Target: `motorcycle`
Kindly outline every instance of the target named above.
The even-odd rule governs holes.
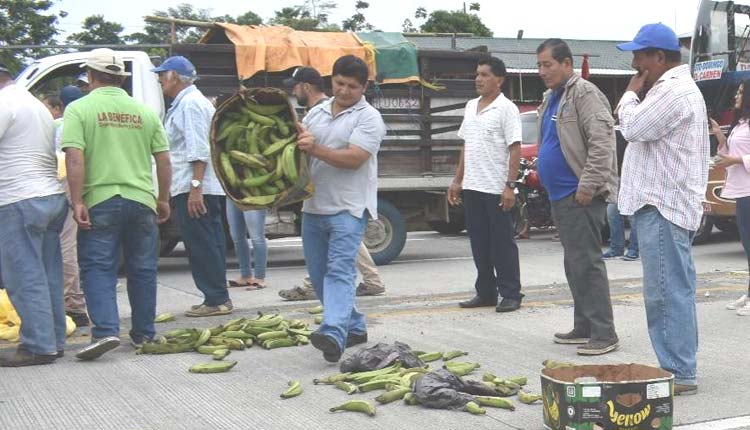
[[[513,209],[513,219],[515,227],[516,238],[521,239],[525,239],[529,238],[530,228],[546,229],[554,226],[551,211],[551,207],[546,189],[542,185],[541,180],[536,169],[536,157],[531,160],[528,160],[522,157],[520,160],[519,171],[515,189],[516,203]]]

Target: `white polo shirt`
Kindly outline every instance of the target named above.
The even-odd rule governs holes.
[[[502,194],[508,179],[509,159],[509,146],[522,140],[521,120],[518,108],[501,93],[491,104],[477,114],[477,109],[479,98],[473,99],[468,102],[465,109],[463,121],[457,135],[465,140],[464,153],[464,172],[462,188],[491,194]]]

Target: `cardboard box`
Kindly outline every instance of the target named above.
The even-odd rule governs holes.
[[[585,365],[543,369],[541,378],[544,409],[544,427],[551,430],[672,430],[673,398],[673,375],[661,369],[637,364],[622,364],[620,365]]]

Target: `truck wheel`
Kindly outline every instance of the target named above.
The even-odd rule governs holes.
[[[406,236],[406,225],[403,217],[395,206],[384,200],[378,198],[378,220],[369,220],[363,241],[369,250],[374,261],[378,265],[382,265],[387,264],[399,256],[405,244]]]
[[[720,217],[722,218],[716,217],[718,218],[714,218],[714,226],[720,230],[720,231],[735,234],[738,232],[738,227],[735,218],[728,218]]]
[[[435,231],[442,234],[458,234],[467,229],[463,220],[455,220],[450,222],[442,221],[429,221],[428,225]]]
[[[703,215],[699,226],[696,232],[693,240],[693,244],[702,244],[708,241],[714,226],[714,218],[711,216]]]
[[[172,239],[168,240],[162,239],[159,244],[159,257],[166,257],[172,252],[179,242],[179,239]]]

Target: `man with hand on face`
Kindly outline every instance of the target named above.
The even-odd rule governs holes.
[[[377,218],[377,154],[386,130],[380,113],[365,100],[364,94],[367,88],[369,70],[364,61],[352,55],[340,57],[333,65],[332,80],[333,97],[312,108],[298,127],[298,148],[310,155],[310,175],[316,193],[303,203],[302,236],[306,265],[318,298],[325,306],[322,326],[309,337],[312,345],[323,352],[324,360],[337,363],[346,347],[367,341],[367,330],[364,315],[357,311],[355,304],[356,257],[369,217]]]
[[[670,28],[661,23],[644,25],[632,42],[617,45],[619,50],[633,51],[632,67],[638,72],[631,80],[619,104],[618,113],[622,135],[629,143],[624,158],[618,207],[623,215],[633,215],[638,237],[644,276],[643,289],[650,338],[661,367],[675,375],[674,395],[687,395],[697,393],[697,367],[698,331],[695,300],[697,278],[691,251],[692,240],[703,214],[702,202],[708,181],[709,146],[708,119],[704,100],[690,73],[689,66],[681,64],[679,39]],[[637,96],[645,91],[645,98]]]
[[[618,349],[618,337],[615,331],[607,272],[601,249],[601,232],[606,224],[606,201],[614,201],[617,194],[616,136],[609,102],[597,87],[574,72],[572,54],[567,44],[559,39],[547,39],[536,49],[539,73],[548,89],[539,110],[540,133],[541,139],[537,164],[540,177],[549,194],[553,216],[564,251],[564,264],[566,276],[574,301],[574,325],[571,332],[554,334],[553,341],[560,344],[580,344],[576,351],[580,355],[599,355]]]
[[[454,179],[447,196],[449,204],[456,205],[463,200],[467,228],[477,273],[475,284],[476,296],[470,300],[458,303],[461,308],[472,308],[486,306],[495,306],[498,313],[519,310],[522,300],[518,249],[515,241],[511,210],[515,204],[514,189],[519,170],[521,131],[521,121],[518,108],[502,94],[502,88],[506,74],[505,64],[498,58],[491,57],[478,62],[475,84],[479,97],[468,102],[458,135],[465,140]],[[498,305],[498,294],[503,298]]]
[[[226,286],[226,245],[222,217],[223,203],[225,195],[211,164],[209,138],[210,125],[215,109],[212,104],[193,83],[197,78],[195,67],[186,57],[175,56],[167,59],[158,67],[152,69],[158,76],[164,94],[173,99],[164,121],[164,125],[170,145],[172,172],[171,200],[175,216],[181,232],[194,282],[204,296],[203,303],[191,307],[184,315],[191,317],[200,317],[230,314],[233,308]]]

